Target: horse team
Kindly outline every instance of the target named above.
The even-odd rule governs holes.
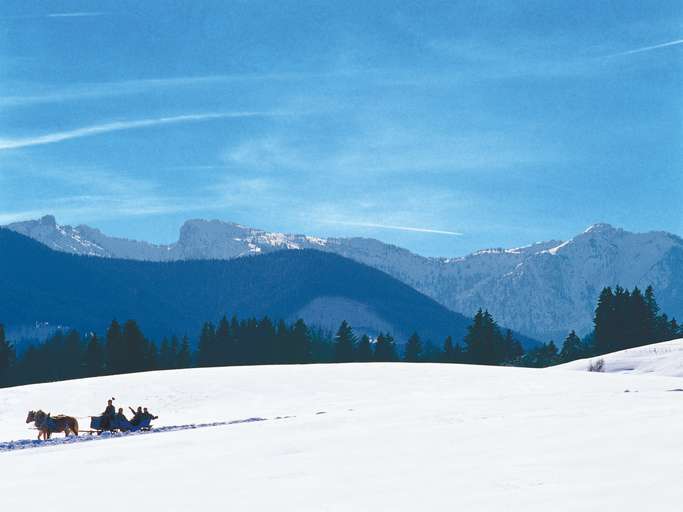
[[[113,404],[113,398],[108,400],[108,404],[104,412],[98,416],[91,416],[91,428],[96,427],[96,429],[85,431],[89,433],[100,433],[105,430],[118,430],[122,431],[137,430],[149,430],[151,420],[158,418],[148,412],[146,408],[138,407],[137,411],[131,409],[134,415],[130,421],[126,419],[121,408],[116,414]],[[51,438],[52,433],[64,432],[66,438],[71,434],[78,436],[79,430],[78,418],[61,414],[54,416],[41,410],[31,411],[27,414],[26,423],[33,423],[38,431],[38,440],[47,440]]]
[[[79,433],[78,420],[74,417],[63,415],[59,415],[52,417],[49,413],[39,410],[37,411],[29,411],[26,421],[27,424],[33,422],[38,430],[38,440],[42,438],[46,440],[50,439],[52,433],[59,432],[64,432],[66,437],[72,433],[77,437]]]

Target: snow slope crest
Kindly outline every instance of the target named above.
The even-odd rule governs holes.
[[[552,369],[564,370],[589,371],[597,366],[601,360],[602,371],[606,373],[647,374],[676,377],[683,377],[683,338],[674,340],[637,347],[590,358],[578,360],[552,367]]]

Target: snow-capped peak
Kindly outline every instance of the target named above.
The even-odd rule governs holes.
[[[589,226],[584,232],[585,234],[592,233],[606,233],[619,231],[618,229],[607,223],[597,223]]]
[[[602,286],[618,284],[627,287],[653,285],[664,311],[678,317],[683,316],[683,298],[678,290],[683,289],[683,239],[665,232],[633,233],[603,223],[595,224],[566,242],[553,240],[510,249],[487,249],[458,258],[428,258],[374,239],[352,238],[325,238],[260,230],[217,220],[192,219],[183,224],[178,241],[167,246],[106,236],[96,229],[81,225],[75,228],[58,224],[52,215],[37,220],[10,224],[8,228],[35,239],[56,250],[78,254],[155,261],[198,259],[228,259],[280,250],[316,249],[335,253],[379,269],[401,280],[453,310],[471,316],[479,307],[488,309],[501,324],[544,340],[564,336],[571,328],[582,334],[590,330],[595,302]]]

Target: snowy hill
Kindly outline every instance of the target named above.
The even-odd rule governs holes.
[[[597,366],[599,361],[603,361],[602,371],[606,373],[649,374],[679,377],[683,377],[683,339],[671,340],[673,341],[662,342],[616,352],[587,359],[583,359],[552,367],[552,369],[563,370],[589,371],[589,368]]]
[[[143,260],[164,261],[182,259],[227,259],[285,249],[316,249],[335,253],[384,271],[455,311],[470,317],[480,307],[489,309],[499,323],[538,339],[559,341],[573,328],[582,335],[590,330],[595,303],[602,287],[618,284],[628,288],[654,285],[661,308],[671,316],[683,317],[683,238],[664,232],[633,233],[604,224],[596,224],[568,241],[552,240],[514,249],[487,249],[459,258],[428,258],[377,240],[360,238],[337,238],[323,239],[310,236],[268,232],[221,221],[189,220],[182,226],[178,242],[168,245],[158,245],[109,237],[88,226],[59,226],[52,216],[38,220],[9,224],[8,228],[33,238],[56,250],[80,254]]]
[[[47,498],[53,510],[66,510],[59,505],[118,512],[125,503],[146,510],[222,509],[260,511],[466,510],[471,511],[679,510],[683,495],[679,480],[683,438],[676,427],[683,422],[680,394],[668,391],[682,385],[676,378],[451,365],[344,364],[332,365],[218,368],[155,372],[0,389],[0,495],[5,510],[41,510]],[[98,413],[112,394],[120,407],[144,405],[159,415],[156,433],[113,437],[82,436],[77,443],[63,444],[60,435],[38,448],[28,440],[36,435],[23,421],[31,407],[81,416]]]

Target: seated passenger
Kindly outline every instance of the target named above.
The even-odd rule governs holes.
[[[107,430],[111,428],[112,424],[112,420],[114,419],[115,415],[115,408],[113,405],[113,399],[109,399],[107,402],[107,406],[101,415],[101,422],[100,426],[103,430]]]
[[[140,422],[142,419],[144,414],[142,408],[143,407],[138,406],[137,411],[130,407],[129,408],[133,415],[132,419],[130,421],[132,425],[137,426]]]
[[[153,420],[154,419],[158,419],[158,416],[155,416],[149,412],[147,408],[145,406],[143,413],[144,417],[149,421]]]
[[[107,402],[107,406],[102,414],[102,416],[114,416],[115,414],[115,409],[113,405],[113,399],[109,399]]]

